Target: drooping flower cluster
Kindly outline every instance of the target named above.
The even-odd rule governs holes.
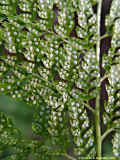
[[[118,18],[120,15],[120,4],[119,6],[120,1],[113,1],[111,5],[111,8],[110,13],[106,18],[106,22],[107,34],[109,34],[111,29],[113,31],[111,39],[111,47],[109,48],[108,55],[105,55],[104,59],[103,57],[103,66],[105,69],[107,77],[108,75],[109,84],[105,86],[108,94],[108,100],[109,101],[105,102],[105,111],[106,111],[103,116],[104,122],[105,123],[107,128],[113,127],[119,130],[120,126],[120,118],[119,120],[120,112],[119,106],[120,104],[120,92],[119,94],[120,86],[120,66],[119,62],[120,52],[119,48],[120,46],[120,29],[119,27],[120,23],[120,19]],[[120,146],[118,142],[119,140],[118,135],[119,137],[119,133],[117,133],[114,135],[113,142],[113,151],[114,155],[119,157],[119,150]]]
[[[70,0],[72,1],[64,0],[16,0],[3,0],[0,3],[0,66],[0,90],[13,98],[22,100],[31,105],[35,105],[36,106],[32,125],[33,133],[40,135],[43,138],[44,142],[36,142],[38,146],[43,146],[43,152],[40,152],[40,156],[41,160],[46,158],[51,159],[55,159],[58,153],[61,154],[66,153],[70,146],[79,160],[81,156],[94,158],[96,154],[94,131],[95,127],[94,124],[90,124],[91,120],[86,104],[89,105],[89,101],[96,98],[98,81],[100,76],[98,62],[97,64],[96,49],[97,33],[96,20],[97,18],[93,11],[92,1],[88,0]],[[119,81],[119,66],[115,65],[110,68],[114,52],[117,47],[119,47],[119,20],[116,20],[114,30],[111,48],[109,51],[108,58],[103,60],[103,67],[112,70],[108,76],[111,86],[107,87],[107,91],[109,96],[108,102],[105,107],[105,113],[103,117],[104,123],[105,125],[110,124],[114,110],[113,106],[116,99],[114,99],[115,94],[114,84]],[[108,28],[117,16],[119,16],[117,12],[113,8],[117,4],[113,2],[109,18],[112,22],[106,22]],[[34,145],[34,143],[30,141],[29,145]],[[49,145],[52,145],[53,150],[52,152]],[[115,111],[115,115],[116,117],[119,113]],[[37,156],[39,152],[35,150]],[[53,152],[55,148],[56,153]],[[114,125],[118,124],[113,122]],[[117,79],[113,78],[117,76]]]

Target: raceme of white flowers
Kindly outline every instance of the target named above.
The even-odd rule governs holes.
[[[96,153],[95,147],[94,128],[90,121],[85,105],[90,100],[96,97],[97,92],[96,87],[98,84],[97,78],[100,78],[99,67],[97,61],[95,48],[97,37],[96,14],[94,14],[90,0],[39,0],[21,0],[17,1],[13,0],[2,0],[0,7],[0,13],[3,15],[0,19],[1,26],[0,27],[0,53],[0,91],[1,91],[15,99],[20,99],[31,105],[35,105],[35,112],[33,118],[32,129],[35,134],[43,136],[47,142],[47,140],[56,148],[62,148],[61,153],[65,151],[70,145],[73,145],[74,152],[78,159],[82,156],[95,157]],[[109,129],[109,126],[119,126],[117,120],[112,123],[111,119],[120,114],[119,111],[114,110],[119,106],[119,94],[116,94],[116,90],[120,87],[119,80],[120,82],[120,69],[119,64],[111,66],[115,55],[119,55],[120,51],[118,49],[116,54],[116,48],[120,46],[120,21],[119,19],[115,20],[119,15],[119,0],[114,0],[111,7],[110,15],[107,16],[106,21],[106,26],[109,28],[115,19],[113,30],[113,34],[110,48],[108,53],[108,57],[103,58],[103,66],[108,73],[108,77],[110,84],[106,87],[108,95],[108,101],[105,105],[105,112],[103,116],[104,125]],[[119,156],[119,145],[117,142],[118,137],[117,133],[113,139],[113,149],[115,156]],[[7,131],[1,134],[3,139],[8,136]],[[0,124],[0,131],[4,128],[4,124]],[[78,20],[78,25],[75,24],[75,20],[76,16]],[[13,143],[11,140],[11,144],[18,143],[15,138]],[[115,58],[115,62],[119,62],[119,58]],[[68,138],[73,136],[73,142]],[[17,13],[18,7],[19,9],[21,13]],[[7,20],[3,20],[5,16],[7,16]],[[45,159],[48,155],[45,153]],[[45,160],[44,157],[40,160]]]
[[[114,0],[112,3],[110,11],[110,15],[108,15],[108,17],[106,19],[106,26],[108,26],[112,25],[114,20],[118,17],[120,16],[120,1],[118,0],[114,1],[116,0]]]

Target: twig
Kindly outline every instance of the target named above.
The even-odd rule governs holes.
[[[94,112],[96,111],[87,104],[84,104],[87,109],[89,109],[92,113],[96,113]]]
[[[103,141],[107,135],[111,132],[115,130],[115,128],[111,128],[106,131],[104,133],[101,138],[101,141]]]
[[[100,37],[100,41],[101,40],[110,36],[112,36],[108,34],[104,34],[104,35]]]
[[[106,80],[104,79],[108,78],[109,75],[108,74],[100,78],[100,80],[98,84],[98,87],[100,87],[103,80]]]

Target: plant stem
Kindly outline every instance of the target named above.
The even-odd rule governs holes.
[[[104,133],[101,138],[101,141],[103,141],[107,135],[111,132],[115,130],[115,128],[111,128],[106,131]]]
[[[101,136],[101,131],[100,116],[100,89],[99,87],[101,86],[98,86],[97,89],[98,93],[97,94],[96,101],[95,116],[96,133],[97,147],[97,158],[100,160],[101,160],[101,155],[102,157],[101,152],[101,143],[102,145]],[[100,34],[101,17],[102,3],[102,0],[100,0],[98,1],[97,16],[97,37],[98,35],[97,39],[96,50],[97,58],[97,62],[99,66],[100,60],[100,41],[101,43],[100,37],[101,39]],[[99,76],[98,79],[99,81]]]
[[[100,96],[99,91],[96,99],[96,104],[95,117],[96,131],[97,146],[97,158],[99,158],[99,160],[101,160],[101,142],[102,144],[101,137],[101,133],[100,120]]]
[[[85,104],[85,107],[90,110],[94,115],[95,112],[96,111],[87,104]]]
[[[96,48],[97,54],[97,60],[99,64],[100,52],[100,40],[101,42],[100,38],[101,40],[100,32],[101,18],[102,2],[102,0],[99,0],[98,4],[97,15],[97,37],[98,35],[97,40],[97,44]]]

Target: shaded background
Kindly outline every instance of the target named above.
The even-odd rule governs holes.
[[[10,116],[11,116],[15,125],[15,127],[16,127],[21,131],[22,135],[26,138],[30,138],[32,135],[32,123],[33,111],[33,107],[30,106],[20,101],[15,101],[14,99],[7,97],[9,96],[4,96],[6,95],[0,93],[0,112],[2,112],[6,113]]]

